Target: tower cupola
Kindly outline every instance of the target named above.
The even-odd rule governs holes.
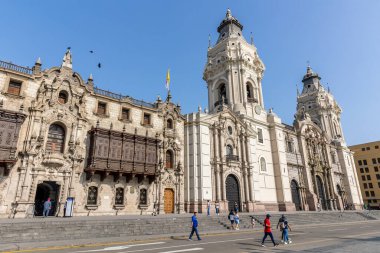
[[[233,37],[242,36],[243,25],[234,17],[232,15],[230,9],[227,9],[226,17],[224,18],[217,29],[217,30],[219,34],[218,42],[224,39],[229,37]]]

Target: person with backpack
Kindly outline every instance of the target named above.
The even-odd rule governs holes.
[[[293,242],[289,239],[289,229],[291,232],[291,227],[289,225],[287,220],[285,220],[284,223],[283,235],[284,237],[284,244],[289,244]]]
[[[271,215],[269,214],[267,214],[263,224],[264,228],[264,236],[262,240],[261,246],[264,247],[265,247],[264,243],[268,235],[269,235],[274,246],[275,247],[279,246],[278,245],[274,240],[273,235],[271,229],[271,224],[270,219]]]
[[[230,219],[231,225],[231,229],[234,230],[235,229],[234,226],[235,219],[234,218],[234,214],[233,210],[231,210],[228,216],[229,221]]]
[[[284,222],[287,220],[284,214],[283,213],[279,220],[277,225],[277,229],[281,228],[280,229],[281,235],[281,242],[284,242],[284,231],[283,233],[284,227]]]

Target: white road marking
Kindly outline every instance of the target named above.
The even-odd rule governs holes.
[[[204,249],[202,248],[191,248],[189,249],[177,250],[171,251],[159,252],[162,253],[173,253],[184,252],[195,251],[199,251]]]
[[[338,231],[347,230],[347,228],[339,228],[341,229],[336,229],[326,230],[329,231]]]
[[[182,245],[168,246],[166,247],[152,248],[137,250],[131,250],[119,252],[117,253],[123,253],[140,252],[156,250],[161,250],[175,248],[187,247],[190,245],[188,244]],[[236,239],[220,241],[206,242],[201,243],[195,242],[197,245],[197,246],[201,245],[205,245],[221,243],[226,242],[235,242],[237,241],[252,240],[256,238],[242,238],[240,239]]]
[[[73,253],[76,253],[93,252],[109,251],[113,251],[120,250],[129,249],[131,247],[145,246],[150,245],[164,244],[166,242],[153,242],[151,243],[138,244],[126,245],[118,246],[108,247],[101,249],[90,250],[82,251],[77,251]]]

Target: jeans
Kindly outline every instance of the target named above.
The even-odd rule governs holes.
[[[190,234],[189,239],[192,239],[192,237],[194,233],[195,232],[198,239],[199,241],[201,239],[199,235],[197,227],[194,227],[193,225],[192,230]]]
[[[210,216],[210,207],[207,207],[207,215]]]
[[[275,241],[274,240],[272,232],[265,232],[265,234],[262,240],[262,244],[264,244],[264,242],[268,235],[269,235],[271,239],[273,244],[276,245]]]
[[[219,215],[219,208],[216,208],[216,214]]]
[[[289,242],[288,233],[288,229],[284,229],[283,232],[284,242]]]
[[[45,207],[43,211],[43,216],[46,217],[49,215],[49,209],[45,209]]]

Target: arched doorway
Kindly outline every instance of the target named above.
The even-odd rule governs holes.
[[[295,205],[297,211],[301,210],[301,203],[299,191],[298,185],[296,181],[294,180],[292,180],[291,183],[291,187],[292,201]]]
[[[55,216],[57,208],[59,190],[59,186],[56,182],[52,181],[44,181],[44,182],[37,185],[37,189],[35,197],[35,208],[34,212],[35,216],[42,216],[43,214],[43,206],[45,201],[49,198],[50,198],[51,202],[51,209],[49,213],[49,216]]]
[[[236,202],[239,208],[239,210],[241,210],[240,195],[239,185],[238,182],[237,178],[233,175],[228,175],[226,179],[226,195],[228,202],[228,206],[229,210],[234,210],[235,202]]]
[[[321,206],[323,210],[326,210],[327,208],[326,204],[326,200],[324,190],[324,186],[322,181],[320,177],[318,176],[316,176],[318,195]]]
[[[165,189],[164,194],[164,212],[167,213],[174,213],[174,190],[172,189]]]

